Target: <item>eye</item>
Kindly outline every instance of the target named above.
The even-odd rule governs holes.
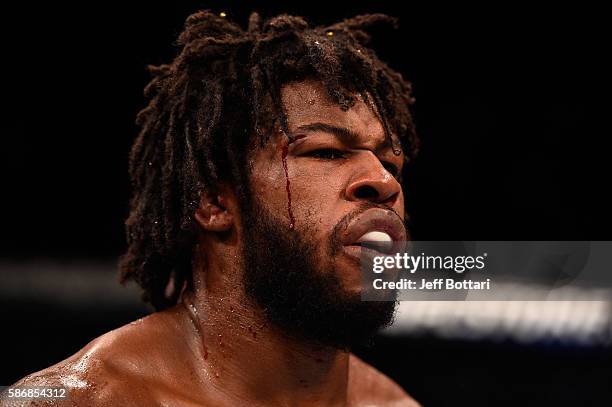
[[[393,176],[396,177],[399,175],[399,170],[397,166],[396,165],[389,162],[382,162],[383,167]]]
[[[324,149],[318,149],[310,152],[306,155],[311,156],[317,158],[323,159],[327,159],[331,160],[335,159],[344,158],[344,153],[341,151],[337,149],[330,148],[326,148]]]

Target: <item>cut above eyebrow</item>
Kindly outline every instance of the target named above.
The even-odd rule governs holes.
[[[300,138],[300,133],[313,132],[323,132],[331,134],[340,139],[343,143],[348,144],[360,138],[360,135],[353,131],[345,127],[340,127],[325,123],[318,122],[299,126],[293,133],[290,138],[292,142]],[[378,153],[385,148],[391,146],[388,139],[385,137],[385,141],[377,146],[374,151]]]

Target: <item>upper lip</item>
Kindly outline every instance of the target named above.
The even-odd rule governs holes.
[[[402,220],[394,211],[390,210],[376,208],[372,208],[365,211],[353,218],[346,228],[342,240],[344,245],[352,245],[357,244],[357,240],[366,233],[374,231],[380,231],[388,234],[394,242],[407,241],[407,233]]]

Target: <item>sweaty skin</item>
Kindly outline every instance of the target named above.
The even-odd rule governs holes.
[[[349,352],[300,342],[268,324],[261,310],[243,293],[241,276],[249,266],[241,263],[242,231],[238,201],[231,188],[225,186],[215,196],[205,195],[194,217],[201,229],[194,255],[193,289],[184,291],[180,303],[170,309],[150,315],[99,337],[70,358],[21,380],[14,386],[66,386],[70,391],[70,400],[30,405],[115,406],[419,406],[396,383]],[[289,143],[285,134],[279,133],[265,147],[257,149],[250,158],[252,189],[269,211],[290,224],[285,172],[282,156],[285,148],[287,175],[290,181],[291,209],[296,234],[307,229],[311,239],[326,239],[340,219],[366,201],[386,206],[404,218],[403,190],[393,173],[401,169],[403,156],[395,156],[384,140],[383,128],[374,110],[360,99],[352,109],[344,111],[330,99],[325,88],[313,79],[284,85],[282,94],[293,142]],[[359,272],[355,258],[349,250],[334,258],[334,269],[347,293],[358,289]],[[355,137],[349,138],[330,133],[321,124],[346,129]],[[318,256],[322,265],[327,254],[321,251]]]

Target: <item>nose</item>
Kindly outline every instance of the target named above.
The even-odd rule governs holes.
[[[348,200],[357,201],[367,201],[387,205],[391,207],[396,203],[399,198],[401,190],[401,186],[395,177],[390,174],[384,167],[378,158],[372,152],[364,153],[368,155],[367,159],[360,160],[358,170],[346,189],[346,196]]]

